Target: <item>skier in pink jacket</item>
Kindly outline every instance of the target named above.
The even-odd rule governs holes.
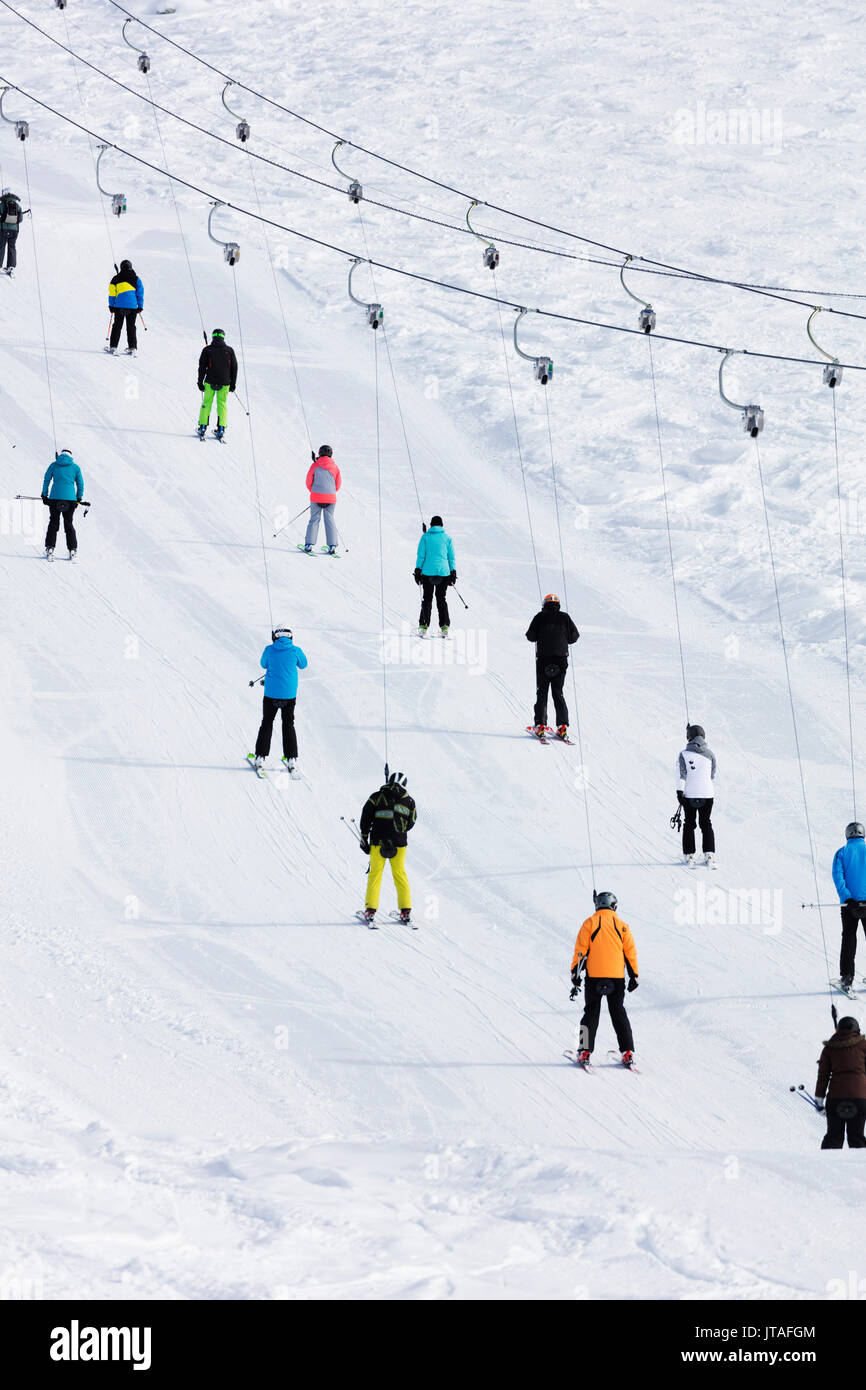
[[[313,454],[313,461],[306,478],[306,485],[310,493],[310,516],[303,545],[298,546],[306,553],[311,554],[318,535],[320,519],[324,518],[327,554],[336,555],[337,551],[338,533],[334,518],[337,494],[341,486],[341,473],[334,460],[331,445],[321,445],[318,455]]]

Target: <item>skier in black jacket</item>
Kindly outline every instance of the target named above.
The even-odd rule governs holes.
[[[8,276],[12,274],[17,264],[17,238],[23,218],[30,210],[23,210],[19,198],[8,188],[4,188],[0,197],[0,266]],[[7,263],[3,268],[4,255]]]
[[[534,616],[526,633],[526,638],[536,644],[536,700],[534,710],[534,733],[541,738],[546,729],[548,693],[552,693],[557,723],[557,736],[563,739],[567,738],[569,715],[563,692],[569,657],[568,648],[579,639],[579,632],[568,614],[560,610],[560,602],[557,595],[549,594],[544,598],[542,610]]]
[[[236,389],[238,366],[234,349],[225,342],[225,333],[221,328],[213,331],[211,343],[204,347],[200,356],[198,368],[198,388],[203,394],[197,432],[200,439],[204,439],[210,417],[214,396],[217,401],[217,427],[214,433],[219,440],[224,438],[227,416],[227,395]]]
[[[396,890],[401,921],[409,923],[411,919],[411,897],[405,862],[408,833],[417,821],[416,803],[406,790],[406,776],[400,773],[390,773],[382,786],[369,797],[363,808],[360,819],[361,849],[370,859],[364,917],[368,922],[373,921],[378,908],[381,884],[385,861],[389,859]]]

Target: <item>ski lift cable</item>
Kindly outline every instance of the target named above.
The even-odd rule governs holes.
[[[22,144],[22,148],[28,204],[31,211],[35,274],[42,340],[53,447],[56,452],[58,446],[51,371],[47,339],[41,282],[36,226],[37,218],[33,211],[33,202],[26,139]]]
[[[756,435],[754,441],[761,500],[764,516],[771,573],[774,589],[780,640],[798,769],[806,833],[808,843],[822,943],[831,1009],[833,1014],[832,987],[829,983],[830,975],[829,957],[819,889],[814,843],[810,817],[794,696],[793,691],[787,642],[785,632],[770,521],[759,441]]]
[[[265,95],[215,66],[161,31],[139,19],[116,0],[108,0],[113,7],[132,18],[163,40],[220,77],[311,128],[340,143],[351,144],[354,149],[434,186],[464,199],[474,206],[483,201],[459,188],[357,143]],[[618,256],[629,255],[625,250],[559,227],[487,201],[486,206],[491,210]],[[632,259],[642,261],[645,265],[682,273],[689,277],[712,283],[726,284],[753,293],[773,296],[773,292],[745,282],[715,277],[654,258],[636,255]],[[8,0],[0,0],[10,10]],[[827,310],[829,312],[844,313],[847,311]]]
[[[526,510],[528,530],[540,602],[542,597],[542,585],[530,503],[526,471],[511,375],[509,354],[505,332],[501,301],[496,297],[497,312],[504,359],[506,379],[509,394],[516,445]],[[496,289],[496,272],[494,271],[494,288]]]
[[[836,396],[835,391],[831,393],[833,418],[833,432],[839,537],[840,570],[846,683],[848,714],[850,761],[853,815],[853,819],[857,820],[857,806],[855,760],[854,723],[850,663],[846,570],[845,561],[843,515]]]
[[[594,859],[591,826],[588,782],[580,717],[580,711],[574,662],[570,661],[575,730],[577,735],[586,826],[587,844],[593,891],[593,902],[596,889]],[[549,395],[545,390],[544,395],[549,452],[557,533],[565,610],[569,611],[567,579],[558,491],[557,475],[552,433]]]
[[[107,237],[112,265],[117,269],[117,255],[115,251],[107,207],[104,201],[100,196],[99,203]],[[73,73],[82,113],[88,119],[87,104],[73,55],[70,53],[71,60],[70,65]],[[88,147],[95,177],[96,171],[96,157],[93,140],[88,138]],[[68,42],[70,40],[69,25],[65,6],[62,12]]]
[[[255,443],[255,433],[252,412],[252,403],[247,372],[236,266],[232,265],[232,274],[238,329],[238,343],[241,369],[243,377],[250,445],[250,453],[256,501],[262,559],[269,618],[269,631],[273,631],[273,610],[262,504]]]
[[[689,705],[684,656],[684,648],[679,608],[678,593],[674,558],[664,455],[655,370],[651,336],[647,335],[651,379],[659,463],[668,547],[674,611],[679,653],[686,720],[689,724]]]
[[[241,215],[263,222],[299,239],[334,252],[360,264],[364,259],[347,249],[291,227],[229,201],[215,198],[214,194],[117,144],[109,146],[133,161],[197,193],[212,202],[216,201]],[[503,300],[482,291],[459,285],[385,262],[370,260],[370,266],[423,283],[518,310],[524,307],[515,301]],[[822,365],[813,359],[749,349],[730,350],[715,343],[668,334],[655,333],[655,339],[710,351],[807,366]],[[642,329],[601,322],[542,308],[535,308],[533,312],[550,320],[609,331],[642,336]],[[16,91],[66,123],[95,138],[103,139],[86,126],[19,86],[15,86]],[[857,371],[866,371],[866,364],[846,363],[841,365]],[[0,74],[0,83],[9,81]]]
[[[180,210],[173,181],[169,179],[169,187],[190,281],[197,312],[205,341],[207,341],[206,332],[202,309],[198,293]],[[151,102],[155,127],[162,155],[163,164],[168,164],[165,146],[155,104]],[[142,69],[148,93],[152,95],[149,73]]]
[[[395,400],[408,460],[409,468],[421,520],[422,528],[426,530],[426,526],[408,433],[406,425],[389,341],[387,335],[385,323],[383,318],[381,325]],[[357,205],[357,212],[365,247],[369,253],[369,248],[365,223],[360,205]],[[371,268],[371,276],[374,294],[378,300],[378,290],[374,273]]]
[[[267,228],[264,224],[262,228],[267,258],[272,275],[277,303],[282,321],[284,335],[290,360],[305,432],[311,452],[313,448],[311,432],[307,412],[291,335],[289,329],[278,277]],[[251,183],[259,212],[261,215],[262,206],[253,163],[250,159],[248,165]]]
[[[380,596],[380,616],[382,641],[386,630],[383,509],[382,496],[382,465],[379,353],[378,333],[374,333],[374,378],[376,459]],[[383,651],[381,660],[382,670],[383,724],[385,764],[387,769],[390,760],[389,754],[388,684],[387,680],[388,664]]]

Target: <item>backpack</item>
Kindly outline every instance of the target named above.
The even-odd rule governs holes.
[[[17,198],[7,195],[2,201],[0,208],[1,213],[0,220],[5,225],[20,225],[22,218],[22,210],[21,205]]]

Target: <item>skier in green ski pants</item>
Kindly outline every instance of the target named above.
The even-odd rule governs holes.
[[[198,370],[198,388],[203,394],[197,433],[203,440],[209,422],[214,399],[217,403],[217,427],[214,434],[221,440],[224,436],[227,419],[227,395],[236,389],[238,365],[234,350],[225,342],[225,332],[221,329],[214,329],[210,343],[205,346],[200,356]]]

